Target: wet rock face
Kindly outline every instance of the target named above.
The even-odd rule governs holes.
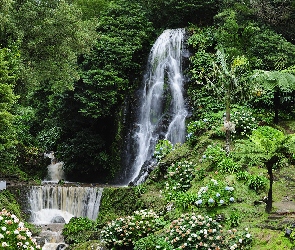
[[[61,216],[55,216],[51,221],[51,223],[66,223],[65,219]]]

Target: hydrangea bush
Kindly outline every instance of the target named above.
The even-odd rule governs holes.
[[[213,249],[217,250],[224,249],[228,249],[232,250],[237,249],[247,249],[250,247],[252,240],[251,234],[249,233],[247,227],[243,232],[239,232],[235,229],[228,230],[224,230],[221,224],[220,224],[215,220],[207,216],[198,215],[194,213],[186,213],[179,218],[173,221],[172,222],[169,228],[166,232],[166,239],[173,247],[173,249]]]
[[[12,214],[5,209],[3,209],[0,213],[0,243],[1,249],[11,249],[9,250],[18,249],[26,249],[30,250],[41,249],[41,248],[32,237],[32,233],[29,230],[29,229],[24,226],[24,223],[19,220],[18,217],[13,214]]]
[[[186,161],[182,161],[180,162],[174,163],[170,165],[170,166],[167,170],[167,175],[164,177],[167,179],[166,184],[165,192],[165,196],[168,201],[173,199],[176,195],[176,193],[182,192],[186,192],[191,186],[191,182],[195,176],[195,167],[193,163],[191,162]]]
[[[227,205],[231,203],[235,202],[234,193],[234,188],[214,179],[211,179],[206,186],[200,188],[198,192],[198,200],[194,203],[199,207],[211,207]]]
[[[235,125],[235,130],[232,135],[233,137],[234,138],[242,136],[249,134],[251,134],[253,130],[254,130],[258,127],[258,123],[253,114],[251,111],[236,111],[231,114],[231,120]]]
[[[121,249],[124,247],[133,246],[134,242],[145,236],[149,235],[163,227],[163,220],[159,218],[159,217],[154,211],[150,210],[141,210],[139,211],[135,211],[133,215],[124,217],[117,218],[117,219],[110,222],[102,229],[101,234],[101,238],[104,243],[108,246],[113,249]]]

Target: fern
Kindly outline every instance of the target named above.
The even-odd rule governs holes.
[[[269,71],[259,70],[255,71],[255,72],[251,78],[254,83],[254,85],[262,86],[267,90],[272,90],[277,87],[282,91],[287,92],[292,92],[295,88],[295,77],[294,72],[295,74],[295,68],[294,70],[290,69],[291,70],[277,71]]]

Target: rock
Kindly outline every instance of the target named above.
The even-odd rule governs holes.
[[[62,243],[58,245],[56,249],[57,250],[62,250],[66,249],[67,245]]]
[[[61,216],[55,216],[51,221],[51,223],[65,223],[65,219]]]

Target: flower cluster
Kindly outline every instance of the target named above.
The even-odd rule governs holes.
[[[195,167],[193,163],[191,162],[186,161],[182,161],[182,162],[173,163],[167,170],[167,174],[165,177],[167,178],[166,185],[166,196],[169,197],[173,196],[173,193],[178,192],[184,192],[188,190],[191,186],[191,182],[195,175]]]
[[[101,232],[101,238],[107,245],[113,249],[118,249],[123,246],[132,246],[135,241],[152,233],[160,228],[162,224],[161,220],[157,214],[151,210],[142,210],[138,211],[135,211],[133,215],[131,216],[117,218],[117,219],[110,222],[105,226]]]
[[[235,200],[234,196],[233,195],[234,188],[229,186],[228,186],[222,182],[218,182],[217,180],[213,179],[211,179],[207,185],[203,187],[200,188],[198,192],[198,200],[195,201],[195,204],[199,207],[210,207],[227,205],[234,202]]]
[[[231,120],[235,125],[235,131],[233,131],[233,137],[242,136],[249,134],[258,127],[258,123],[254,117],[253,116],[252,112],[248,111],[243,111],[241,112],[237,111],[231,114]]]
[[[41,247],[37,245],[36,241],[32,238],[32,234],[29,230],[28,228],[24,227],[24,223],[19,221],[19,219],[13,214],[12,214],[5,209],[3,209],[0,213],[0,243],[1,249],[26,249],[30,250],[41,249]]]
[[[236,229],[226,231],[217,221],[207,216],[198,215],[194,213],[186,213],[176,220],[173,221],[170,226],[166,233],[167,234],[166,241],[173,245],[173,249],[232,249],[245,249],[251,242],[251,236],[248,231],[239,233]]]

